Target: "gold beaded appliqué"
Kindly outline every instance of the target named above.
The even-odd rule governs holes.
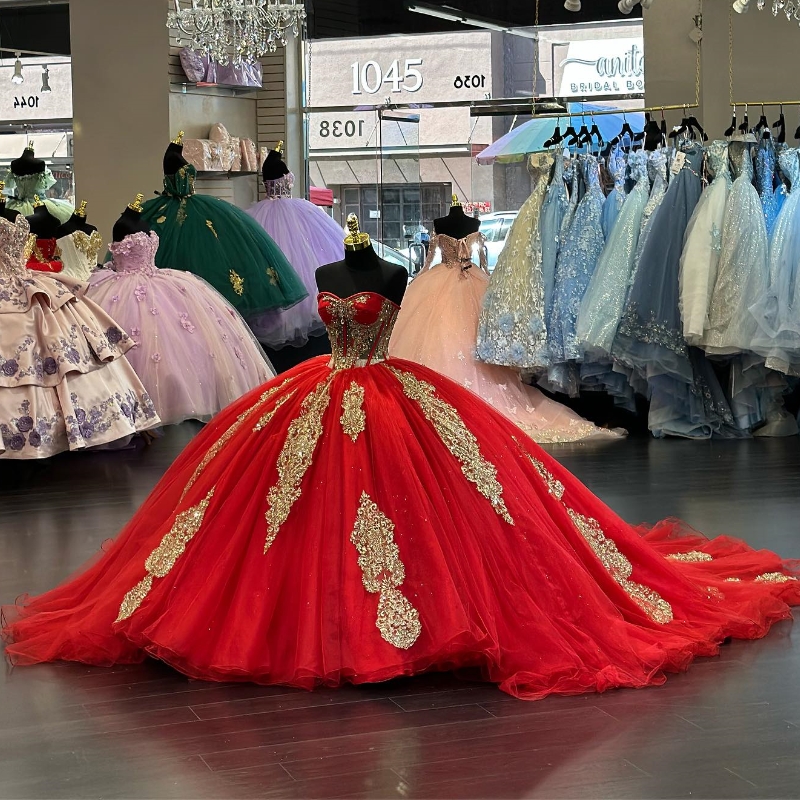
[[[242,296],[244,292],[244,279],[237,273],[233,270],[229,270],[229,280],[234,291],[237,295]]]
[[[758,576],[754,579],[754,582],[761,583],[783,583],[797,580],[795,576],[790,576],[780,572],[771,572],[769,573],[765,573]]]
[[[96,263],[98,254],[103,244],[103,239],[101,235],[98,231],[94,231],[90,234],[86,234],[83,230],[78,230],[73,233],[73,242],[76,250],[83,254],[90,262]]]
[[[686,563],[694,563],[709,562],[713,560],[712,555],[698,551],[689,551],[684,553],[677,553],[668,555],[667,559],[672,561]]]
[[[205,223],[207,227],[211,232],[214,236],[214,237],[218,239],[219,238],[212,221],[207,219]]]
[[[364,388],[354,380],[343,394],[342,403],[342,413],[340,421],[344,433],[350,437],[354,444],[357,440],[359,435],[365,430],[366,416],[363,408]]]
[[[599,524],[595,519],[584,516],[568,507],[567,512],[576,528],[588,543],[602,564],[612,577],[640,608],[654,621],[663,624],[671,622],[673,618],[672,607],[658,593],[647,587],[630,580],[633,569],[631,562],[621,553],[614,542],[605,536]]]
[[[201,502],[177,515],[170,530],[145,561],[146,576],[124,596],[116,622],[127,619],[138,609],[150,590],[154,578],[162,578],[169,574],[178,559],[184,552],[188,543],[199,530],[203,522],[204,516],[214,492],[213,487]]]
[[[252,432],[258,432],[264,429],[269,423],[279,408],[296,394],[296,389],[285,394],[278,399],[271,410],[262,415],[254,427]]]
[[[546,468],[543,463],[534,458],[532,455],[528,454],[529,459],[536,470],[547,486],[549,493],[561,501],[565,491],[564,485],[553,476]]]
[[[417,403],[424,415],[452,455],[460,462],[462,471],[467,480],[473,483],[481,494],[488,499],[498,515],[508,523],[514,526],[514,521],[507,509],[503,497],[503,488],[497,478],[497,468],[484,458],[476,438],[468,429],[455,408],[437,396],[432,385],[394,367],[386,367],[393,372],[400,382],[406,395]]]
[[[268,524],[268,532],[264,550],[266,553],[274,541],[280,528],[288,517],[292,507],[301,494],[300,485],[312,462],[314,450],[323,432],[322,420],[330,401],[330,385],[331,377],[329,377],[304,399],[299,416],[290,424],[285,441],[277,461],[278,481],[270,489],[267,496],[268,508],[265,516]]]
[[[394,540],[395,524],[384,514],[364,491],[361,498],[351,539],[359,554],[358,563],[362,573],[362,582],[368,592],[379,595],[379,599],[376,626],[385,640],[397,648],[407,650],[414,644],[422,631],[418,612],[398,588],[405,581],[405,569],[399,555],[399,550]]]
[[[279,277],[277,271],[273,267],[269,267],[266,269],[266,273],[269,279],[271,285],[275,286],[279,286]]]

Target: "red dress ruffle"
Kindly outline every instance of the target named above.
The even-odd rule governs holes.
[[[121,534],[93,564],[58,588],[6,610],[8,654],[19,665],[62,659],[102,665],[136,662],[151,654],[196,679],[304,686],[375,682],[426,671],[475,667],[505,691],[524,699],[663,683],[666,672],[684,670],[694,657],[714,655],[726,637],[757,639],[800,600],[796,565],[727,537],[708,540],[673,519],[648,530],[630,527],[508,420],[467,390],[415,363],[383,358],[397,307],[375,294],[362,294],[343,300],[322,294],[319,308],[331,334],[334,356],[311,359],[247,395],[217,416],[183,452]]]

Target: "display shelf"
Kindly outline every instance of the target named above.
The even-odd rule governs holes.
[[[231,93],[235,96],[242,94],[250,94],[264,90],[262,86],[258,87],[254,86],[247,86],[213,83],[195,83],[187,81],[178,81],[170,83],[170,86],[183,93],[187,93],[191,91],[194,93],[205,93],[209,90],[223,90]]]

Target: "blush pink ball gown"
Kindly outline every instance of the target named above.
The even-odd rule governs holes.
[[[108,246],[112,256],[111,268],[100,269],[91,275],[86,295],[108,312],[130,334],[136,345],[128,354],[130,361],[146,388],[164,424],[176,424],[188,419],[207,421],[222,409],[274,375],[265,355],[240,315],[221,295],[202,279],[189,272],[157,268],[154,259],[159,246],[157,233],[134,233]]]
[[[621,437],[621,432],[598,428],[563,405],[546,397],[541,391],[522,383],[517,372],[509,368],[483,363],[474,358],[479,319],[489,281],[486,271],[482,235],[478,232],[459,241],[442,234],[432,236],[427,265],[409,287],[390,342],[390,355],[422,364],[446,376],[479,396],[508,418],[538,443],[570,442],[599,438],[612,439]],[[431,267],[437,247],[441,253],[441,263]],[[481,255],[476,259],[473,251],[477,249]]]

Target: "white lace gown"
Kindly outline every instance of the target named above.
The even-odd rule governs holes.
[[[684,336],[689,344],[702,346],[708,322],[708,312],[712,291],[716,281],[721,251],[725,211],[732,182],[728,160],[728,141],[717,140],[710,145],[707,152],[708,166],[714,177],[710,185],[703,193],[687,226],[680,266],[680,303]]]
[[[90,234],[78,230],[57,240],[57,244],[60,251],[63,267],[60,274],[69,276],[80,281],[88,281],[89,277],[97,268],[97,258],[103,243],[102,237],[98,231],[94,231]]]

